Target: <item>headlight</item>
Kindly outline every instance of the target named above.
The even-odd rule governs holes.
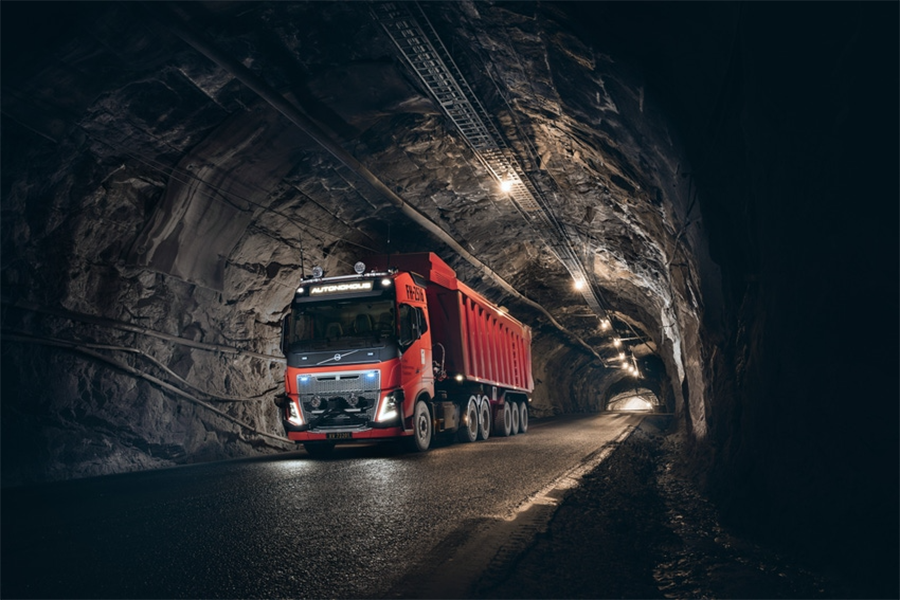
[[[377,422],[383,422],[398,418],[399,415],[397,403],[395,396],[392,393],[385,396],[382,400],[376,419]]]
[[[288,404],[288,413],[289,411],[288,420],[289,422],[295,425],[303,425],[303,420],[301,415],[298,410],[296,403],[292,398]]]

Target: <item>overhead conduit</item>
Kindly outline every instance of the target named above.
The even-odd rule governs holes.
[[[467,250],[448,233],[388,187],[364,165],[340,146],[326,130],[244,65],[220,50],[191,27],[170,8],[153,3],[143,5],[146,10],[182,40],[232,75],[299,128],[342,164],[356,174],[409,218],[460,255],[464,259],[511,295],[540,312],[562,333],[604,364],[604,359],[587,343],[560,323],[542,306],[519,292],[503,278]]]

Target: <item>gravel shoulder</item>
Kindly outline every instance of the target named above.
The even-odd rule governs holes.
[[[682,437],[666,430],[671,426],[666,417],[647,417],[641,426],[564,498],[545,529],[537,533],[527,549],[513,557],[502,569],[492,568],[480,578],[471,597],[486,598],[835,598],[866,597],[866,593],[834,574],[802,564],[796,557],[788,558],[775,549],[736,535],[722,525],[714,505],[698,490],[691,477],[681,468]]]

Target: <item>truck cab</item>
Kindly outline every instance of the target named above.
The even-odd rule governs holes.
[[[393,270],[367,272],[363,263],[357,263],[355,275],[326,278],[320,270],[311,278],[303,280],[297,289],[283,327],[282,348],[286,358],[285,388],[286,396],[281,398],[282,418],[288,439],[304,443],[309,451],[328,451],[338,441],[390,439],[412,435],[412,414],[417,398],[434,398],[434,374],[432,368],[432,346],[424,281],[415,274]]]

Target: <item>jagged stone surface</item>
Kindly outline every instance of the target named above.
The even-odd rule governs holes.
[[[63,80],[83,99],[57,149],[22,129],[12,134],[28,140],[24,156],[9,161],[10,185],[4,197],[5,300],[29,306],[100,317],[196,342],[273,355],[271,359],[209,351],[107,326],[9,307],[4,327],[46,339],[102,345],[94,351],[205,399],[215,396],[251,400],[215,404],[236,419],[274,435],[280,433],[271,398],[279,386],[278,325],[304,266],[319,263],[332,272],[344,270],[363,254],[391,251],[437,250],[466,281],[535,326],[535,416],[599,409],[606,386],[620,378],[528,307],[500,293],[471,266],[449,254],[290,123],[221,70],[155,25],[113,53],[74,33],[55,55],[71,65]],[[441,34],[453,42],[475,88],[495,114],[498,126],[526,161],[535,152],[541,160],[533,175],[556,218],[579,233],[575,240],[614,310],[661,349],[671,378],[680,378],[679,320],[698,313],[666,269],[673,252],[691,253],[671,239],[684,219],[684,186],[677,177],[680,159],[660,116],[635,119],[646,108],[642,97],[610,71],[611,59],[598,57],[551,16],[513,13],[503,7],[435,5],[428,10]],[[391,44],[362,5],[273,4],[220,6],[192,16],[228,52],[286,92],[394,190],[529,297],[543,305],[568,330],[605,352],[611,341],[571,288],[570,279],[539,235],[497,190],[486,170],[429,97],[391,55]],[[27,369],[19,356],[28,355],[30,377],[19,377],[14,407],[46,392],[49,370],[54,399],[41,416],[58,434],[42,426],[19,438],[24,446],[42,445],[52,467],[4,471],[10,479],[79,476],[253,452],[252,435],[204,408],[75,349],[31,345],[27,353],[9,352],[10,369]],[[112,7],[91,12],[87,31],[102,39],[132,23],[140,11]],[[41,94],[60,76],[55,70],[16,78],[24,97]],[[56,131],[43,113],[23,110],[21,101],[12,110],[30,130]],[[107,79],[85,75],[113,56],[136,71]],[[281,36],[277,44],[262,41],[272,28]],[[65,359],[65,377],[49,366]],[[486,68],[502,90],[479,76]],[[164,50],[142,55],[162,38]],[[681,384],[666,384],[680,402]]]

